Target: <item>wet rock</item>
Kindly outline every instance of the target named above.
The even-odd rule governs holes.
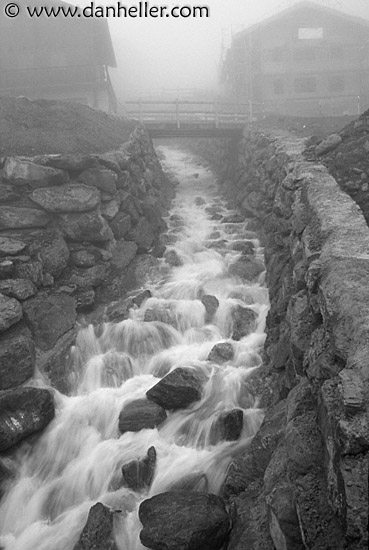
[[[6,256],[10,255],[11,256],[19,254],[26,249],[26,243],[20,240],[10,238],[2,236],[0,236],[0,256]]]
[[[104,322],[119,322],[125,320],[129,318],[129,311],[132,306],[131,300],[123,300],[121,301],[113,302],[108,305],[104,313]]]
[[[0,281],[0,293],[9,297],[14,298],[21,301],[25,300],[33,296],[37,293],[37,289],[35,285],[28,279],[6,279]]]
[[[15,270],[15,266],[13,260],[4,260],[0,261],[0,280],[2,279],[6,279],[10,277],[14,276]]]
[[[134,460],[122,466],[122,474],[126,485],[133,490],[141,490],[150,486],[154,475],[156,463],[156,448],[153,446],[148,449],[147,455],[142,460]]]
[[[354,415],[366,409],[366,404],[364,386],[363,380],[359,373],[348,369],[342,369],[339,374],[342,386],[342,393],[345,410],[349,416]]]
[[[246,255],[254,255],[255,253],[255,249],[254,244],[250,241],[236,241],[231,244],[231,249],[237,251],[241,252]]]
[[[92,289],[80,289],[73,295],[76,300],[76,308],[77,312],[82,312],[86,311],[90,309],[94,306],[95,300],[95,291]]]
[[[222,223],[241,223],[245,221],[245,217],[243,214],[237,213],[233,213],[235,214],[229,214],[223,217]]]
[[[123,212],[119,212],[111,222],[110,225],[115,238],[118,240],[123,238],[128,232],[132,226],[131,219],[129,215]]]
[[[49,167],[40,165],[17,157],[8,157],[5,162],[3,172],[5,179],[9,181],[14,185],[29,185],[34,188],[62,185],[68,181],[69,177],[67,172]]]
[[[75,302],[73,297],[62,294],[49,295],[45,293],[39,293],[38,295],[23,302],[23,306],[24,318],[31,329],[37,346],[44,350],[50,349],[55,345],[59,338],[74,327],[76,319]]]
[[[20,331],[15,328],[5,332],[0,335],[0,390],[4,390],[18,386],[33,376],[35,361],[35,347],[29,332],[24,330]]]
[[[0,332],[3,332],[16,323],[22,318],[22,308],[20,304],[16,299],[0,294]]]
[[[170,265],[174,267],[178,267],[183,265],[183,261],[175,250],[168,250],[164,255],[165,261]]]
[[[202,385],[202,378],[192,369],[179,367],[174,370],[164,377],[154,386],[145,393],[147,397],[165,409],[170,410],[175,410],[181,408],[185,408],[195,401],[201,399]]]
[[[119,415],[119,432],[122,434],[128,431],[132,431],[136,432],[145,429],[151,429],[160,425],[167,417],[165,410],[157,404],[147,399],[140,399],[131,402],[124,406]]]
[[[119,550],[115,543],[113,532],[113,523],[114,513],[111,509],[99,502],[90,508],[90,509],[86,523],[77,543],[72,550]]]
[[[106,220],[96,211],[92,211],[79,214],[75,213],[59,214],[57,218],[57,222],[64,236],[68,239],[74,241],[82,241],[102,243],[113,239],[113,234]]]
[[[252,310],[241,306],[237,306],[232,312],[232,320],[233,326],[232,339],[237,341],[251,333],[256,329],[257,314]]]
[[[0,209],[0,229],[20,229],[44,227],[49,223],[49,217],[44,211],[30,208],[3,206]]]
[[[215,240],[206,246],[209,248],[212,249],[219,249],[224,248],[227,246],[228,242],[228,240],[224,239],[217,239],[219,240]]]
[[[69,279],[69,283],[76,285],[80,289],[89,289],[94,288],[102,284],[106,278],[108,270],[108,267],[104,264],[99,264],[86,269],[79,268],[75,269],[70,275]]]
[[[54,404],[53,395],[49,390],[30,387],[23,387],[12,390],[8,390],[0,395],[0,451],[4,451],[10,448],[23,439],[31,434],[37,432],[47,426],[54,416]]]
[[[112,252],[113,252],[112,265],[115,269],[120,271],[126,268],[130,264],[137,254],[138,248],[136,242],[121,240],[117,241]]]
[[[215,345],[211,350],[206,360],[219,364],[221,364],[233,359],[234,355],[234,351],[232,343],[225,342],[221,343]]]
[[[210,219],[214,221],[222,220],[223,218],[224,217],[220,214],[218,213],[214,213],[216,214],[211,215]]]
[[[201,298],[201,302],[202,302],[205,308],[206,312],[206,320],[205,318],[206,323],[209,323],[213,318],[219,306],[219,302],[217,298],[215,296],[211,295],[203,295]]]
[[[197,198],[196,196],[194,202],[196,206],[201,206],[205,204],[206,204],[206,200],[202,197],[201,196],[197,196]]]
[[[240,409],[234,409],[221,414],[216,424],[216,431],[220,440],[230,441],[234,441],[238,440],[242,431],[243,427],[243,411]]]
[[[144,252],[148,251],[154,241],[154,237],[153,230],[151,225],[144,217],[140,217],[137,223],[133,228],[129,230],[125,238],[136,243],[139,251]]]
[[[117,182],[118,178],[117,174],[113,171],[109,169],[100,167],[94,167],[81,173],[78,177],[78,181],[81,182],[87,186],[92,186],[97,188],[111,195],[115,194],[117,190]]]
[[[162,323],[168,324],[176,328],[177,326],[177,321],[176,317],[175,312],[168,307],[155,307],[146,309],[144,317],[144,322],[149,322],[158,321]]]
[[[207,477],[202,471],[198,473],[188,474],[172,484],[171,484],[169,489],[171,492],[184,491],[203,492],[208,493],[208,485],[209,485]]]
[[[220,550],[227,540],[231,527],[231,522],[221,498],[213,494],[199,493],[187,491],[162,493],[142,502],[139,509],[139,517],[144,529],[140,532],[140,539],[143,545],[154,550],[160,550],[164,548],[168,550]]]
[[[234,276],[237,276],[248,281],[252,281],[258,277],[265,269],[264,264],[260,261],[243,256],[237,260],[229,266],[229,273]]]
[[[332,135],[325,139],[315,148],[315,152],[317,156],[320,156],[329,152],[333,150],[339,146],[342,142],[342,139],[340,135],[336,134],[332,134]]]
[[[42,188],[35,190],[30,196],[31,199],[45,210],[52,213],[75,212],[85,212],[93,209],[99,205],[100,201],[100,193],[96,188],[87,186],[82,184],[69,184],[56,187]]]
[[[151,291],[147,289],[141,292],[132,298],[132,302],[138,307],[142,307],[141,306],[145,301],[151,297],[152,297],[152,295]]]

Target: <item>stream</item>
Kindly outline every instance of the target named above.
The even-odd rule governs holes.
[[[7,492],[0,504],[0,545],[6,550],[73,550],[93,504],[101,502],[121,512],[115,515],[114,534],[118,550],[143,550],[139,537],[141,527],[137,512],[141,500],[177,487],[181,480],[196,478],[200,489],[219,494],[230,461],[247,446],[262,422],[263,413],[248,383],[248,378],[262,363],[261,354],[265,338],[265,321],[269,302],[262,272],[252,284],[229,272],[229,268],[242,254],[235,242],[248,241],[254,250],[256,259],[262,262],[263,252],[256,235],[247,230],[247,222],[231,221],[236,212],[228,210],[216,184],[214,173],[196,158],[179,150],[160,146],[164,169],[173,173],[178,182],[177,191],[168,219],[167,248],[176,252],[177,265],[171,266],[162,259],[157,275],[144,286],[153,293],[139,308],[131,309],[129,319],[118,323],[107,323],[97,328],[91,325],[80,330],[74,351],[78,380],[72,396],[66,396],[55,390],[56,416],[33,445],[26,442],[20,447],[17,457],[19,475]],[[157,428],[119,434],[118,417],[125,405],[142,397],[164,376],[178,367],[192,367],[205,379],[201,398],[186,408],[168,412],[168,418]],[[124,464],[143,457],[153,445],[157,455],[154,477],[149,488],[137,492],[123,485],[121,468]],[[243,410],[243,426],[239,439],[231,441],[214,436],[214,427],[220,416],[234,409]],[[235,308],[240,307],[254,311],[256,320],[253,331],[237,340],[232,339]],[[206,360],[212,349],[219,342],[233,344],[233,358],[221,363]],[[205,295],[215,296],[220,304],[211,320],[201,299]]]

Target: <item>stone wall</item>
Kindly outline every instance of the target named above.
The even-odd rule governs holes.
[[[69,390],[67,369],[71,345],[75,340],[77,316],[108,302],[126,297],[127,292],[141,283],[140,276],[147,273],[165,248],[160,243],[160,232],[167,226],[163,220],[173,194],[173,186],[164,174],[146,131],[138,126],[119,150],[103,154],[47,155],[30,158],[10,157],[1,159],[0,171],[0,450],[9,447],[9,421],[15,425],[24,415],[23,406],[28,394],[16,389],[31,378],[37,369],[43,372],[51,385],[64,392]],[[42,406],[42,402],[33,402],[32,407]],[[26,414],[38,414],[30,408]],[[24,435],[33,432],[26,428]]]
[[[229,550],[365,549],[368,544],[369,379],[369,230],[360,210],[350,197],[340,190],[336,182],[322,165],[309,163],[302,156],[303,142],[290,137],[265,135],[255,132],[238,143],[207,141],[198,142],[195,147],[217,169],[224,194],[248,216],[252,227],[259,230],[264,246],[271,306],[268,316],[262,391],[262,400],[267,410],[264,423],[247,451],[231,465],[224,488],[224,494],[232,505],[234,524]]]

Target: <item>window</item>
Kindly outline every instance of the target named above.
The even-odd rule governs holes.
[[[294,89],[296,93],[311,93],[315,92],[317,87],[316,84],[316,78],[314,77],[298,77],[300,78],[295,78],[294,85]]]
[[[275,79],[273,82],[274,94],[277,95],[282,95],[284,92],[284,83],[283,79]]]
[[[294,60],[299,62],[302,61],[311,61],[315,60],[316,56],[316,52],[315,48],[312,48],[307,47],[303,48],[299,48],[294,51]]]
[[[323,28],[299,28],[298,31],[298,39],[303,40],[311,40],[322,39],[323,37]]]
[[[343,76],[339,75],[333,75],[335,76],[330,76],[328,82],[328,91],[331,92],[340,92],[344,91],[345,87],[345,81]]]

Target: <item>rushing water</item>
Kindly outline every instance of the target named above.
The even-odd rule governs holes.
[[[75,348],[76,364],[80,371],[74,395],[68,397],[55,391],[56,416],[33,447],[25,443],[18,452],[19,475],[3,499],[0,508],[0,545],[7,550],[72,550],[86,521],[90,507],[98,501],[122,511],[115,515],[115,537],[119,550],[144,549],[139,540],[140,523],[137,514],[139,503],[145,498],[168,490],[183,478],[196,474],[206,482],[207,491],[216,493],[220,490],[230,460],[247,445],[262,421],[262,412],[248,387],[248,377],[261,363],[268,296],[261,277],[259,283],[250,285],[228,274],[227,267],[241,254],[230,249],[232,242],[247,237],[245,223],[226,223],[212,219],[212,212],[228,213],[220,197],[211,172],[190,156],[177,150],[163,148],[166,167],[176,174],[179,184],[168,222],[168,237],[184,265],[170,268],[164,261],[159,275],[147,285],[153,294],[139,309],[131,310],[131,317],[123,322],[106,324],[97,331],[91,326],[80,331]],[[160,427],[118,435],[118,417],[123,406],[133,400],[144,397],[147,390],[157,383],[158,378],[179,366],[191,366],[202,372],[206,380],[201,400],[187,408],[172,412]],[[121,466],[132,460],[142,458],[152,444],[156,448],[157,460],[154,478],[149,490],[137,492],[122,486]],[[243,431],[238,441],[214,442],[211,437],[212,426],[221,413],[239,407],[244,411]],[[256,331],[238,341],[232,341],[232,309],[238,305],[246,306],[258,313]],[[234,358],[222,366],[206,360],[211,349],[217,342],[232,342],[235,352]],[[205,323],[205,309],[199,297],[204,294],[215,295],[220,305],[210,325]],[[147,309],[159,310],[171,323],[143,321]],[[215,240],[220,242],[221,248],[213,248]],[[257,256],[262,259],[262,249],[257,248]]]

